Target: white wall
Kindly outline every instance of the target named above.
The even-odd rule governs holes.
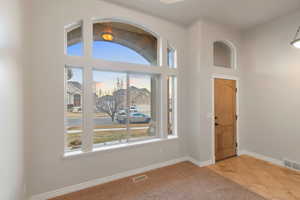
[[[239,136],[240,140],[239,149],[252,151],[279,159],[286,158],[299,161],[299,148],[297,149],[299,139],[297,117],[300,98],[299,74],[300,70],[298,63],[300,51],[290,47],[289,43],[298,25],[300,12],[244,33],[244,39],[239,31],[209,21],[199,20],[188,28],[179,27],[166,21],[125,8],[95,0],[88,1],[74,0],[62,1],[34,0],[32,12],[32,55],[31,74],[26,77],[31,80],[31,88],[27,91],[30,95],[30,104],[25,106],[32,112],[28,115],[32,120],[29,127],[31,134],[27,149],[30,159],[28,189],[30,195],[42,193],[67,186],[164,161],[188,155],[200,162],[211,160],[213,156],[213,145],[212,75],[221,74],[240,78],[239,103]],[[179,140],[173,140],[130,148],[96,153],[71,159],[62,159],[62,149],[64,140],[63,97],[63,77],[64,64],[62,61],[64,36],[64,26],[84,18],[89,19],[94,17],[101,18],[115,17],[125,19],[143,25],[167,39],[178,49],[180,73],[179,80]],[[236,70],[213,66],[213,41],[225,40],[231,42],[235,46],[237,53]]]
[[[23,64],[22,49],[25,32],[23,28],[24,11],[25,11],[22,0],[2,0],[0,10],[0,103],[1,107],[0,124],[1,131],[0,138],[0,199],[11,200],[23,200],[24,194],[24,171],[25,167],[24,162],[24,140],[23,117],[23,110],[24,106],[23,101]]]
[[[34,0],[32,11],[33,18],[32,22],[33,26],[31,32],[33,40],[32,52],[33,56],[32,63],[31,86],[31,105],[32,107],[30,115],[32,117],[31,130],[31,140],[29,144],[29,153],[31,158],[29,166],[29,178],[28,187],[29,195],[37,194],[80,183],[98,178],[104,177],[121,172],[181,157],[188,155],[185,146],[184,136],[187,132],[185,126],[187,118],[183,109],[186,104],[185,100],[187,95],[185,88],[186,78],[183,72],[186,67],[186,48],[185,37],[187,33],[185,29],[160,19],[104,2],[96,0],[85,1],[79,0],[70,0],[66,1],[56,0]],[[179,111],[179,131],[180,139],[167,141],[129,148],[95,153],[70,159],[63,159],[64,127],[64,103],[63,99],[64,81],[64,64],[62,58],[64,51],[64,26],[85,18],[85,19],[96,18],[108,18],[115,17],[125,19],[145,26],[171,42],[178,50],[180,71],[179,80],[179,104],[181,105]]]
[[[189,112],[188,129],[189,134],[188,141],[189,152],[194,159],[202,162],[211,160],[213,155],[213,146],[212,119],[214,116],[212,108],[212,76],[215,74],[219,74],[238,77],[240,76],[241,60],[241,56],[239,52],[241,52],[241,35],[239,31],[208,21],[199,20],[189,28],[189,82],[188,107]],[[237,63],[236,70],[232,69],[217,67],[213,65],[213,41],[229,41],[235,46],[237,53]]]
[[[279,19],[267,24],[258,27],[253,30],[245,32],[244,57],[244,63],[245,65],[243,73],[244,87],[245,92],[244,97],[244,105],[242,108],[244,114],[242,128],[243,139],[242,143],[245,150],[251,151],[278,159],[286,158],[300,162],[300,150],[299,146],[300,136],[300,125],[299,121],[300,105],[300,50],[292,47],[289,44],[293,38],[299,25],[300,11],[296,13]]]

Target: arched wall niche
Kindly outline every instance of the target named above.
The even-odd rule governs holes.
[[[217,40],[213,42],[213,65],[217,67],[221,67],[231,69],[236,69],[236,61],[237,57],[236,48],[232,42],[225,40]]]

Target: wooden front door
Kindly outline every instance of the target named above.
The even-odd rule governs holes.
[[[216,162],[230,157],[236,156],[237,151],[236,128],[237,115],[236,114],[236,80],[216,79],[214,81],[214,91],[215,125],[215,154]]]

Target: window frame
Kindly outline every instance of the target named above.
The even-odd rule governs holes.
[[[212,43],[212,64],[214,67],[221,68],[227,70],[237,70],[237,52],[236,47],[231,41],[227,40],[224,40],[220,39],[218,40],[214,40]],[[230,51],[230,66],[221,65],[217,65],[215,62],[215,43],[219,43],[217,42],[222,43],[228,47]]]
[[[64,66],[75,67],[81,68],[83,71],[83,86],[84,90],[83,95],[83,123],[82,146],[81,150],[72,152],[65,152],[65,141],[63,145],[63,157],[104,150],[141,144],[143,144],[154,141],[177,138],[178,136],[178,101],[176,97],[176,114],[174,123],[176,128],[174,135],[168,135],[167,118],[167,103],[166,99],[168,98],[167,87],[168,76],[172,76],[176,77],[176,85],[178,85],[179,78],[178,65],[178,59],[175,55],[175,61],[176,68],[169,68],[168,63],[167,50],[169,46],[168,41],[156,34],[155,34],[142,26],[129,22],[125,20],[107,19],[98,20],[86,18],[80,21],[82,26],[83,56],[69,56],[66,54],[67,46],[66,29],[77,23],[75,23],[64,27],[65,38],[64,47],[65,52],[63,58]],[[93,95],[93,70],[130,73],[137,74],[151,74],[161,77],[157,85],[160,87],[158,91],[156,107],[158,118],[158,127],[156,130],[157,137],[152,140],[145,140],[130,142],[118,145],[104,146],[98,148],[94,148],[93,141],[94,128],[93,125],[94,108]],[[102,21],[109,22],[107,21],[126,23],[141,28],[157,37],[157,64],[156,66],[131,63],[117,62],[94,58],[92,55],[93,48],[92,44],[93,40],[93,24],[101,22]],[[178,97],[178,87],[176,87],[175,96]],[[173,48],[177,56],[177,50],[173,45],[172,47]]]

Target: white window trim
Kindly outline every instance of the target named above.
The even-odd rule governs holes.
[[[176,135],[168,135],[167,122],[167,100],[167,80],[168,76],[175,76],[178,84],[177,52],[176,48],[172,47],[176,53],[175,62],[176,68],[169,68],[167,58],[168,41],[163,38],[159,37],[155,34],[158,40],[158,55],[157,57],[158,61],[157,66],[150,66],[139,64],[109,61],[92,57],[93,27],[94,20],[86,18],[81,21],[79,21],[82,26],[84,51],[82,56],[70,56],[66,55],[66,47],[65,50],[63,60],[64,66],[79,67],[83,69],[83,86],[84,90],[83,93],[84,97],[83,102],[83,126],[82,149],[69,152],[65,152],[65,142],[63,146],[63,157],[70,157],[82,154],[87,154],[95,152],[117,149],[155,142],[178,139],[177,118],[178,105],[177,100],[178,88],[176,83],[176,91],[175,96],[176,106],[175,104],[176,112],[174,121],[175,125],[174,127]],[[159,117],[158,118],[159,122],[157,135],[158,137],[145,140],[141,140],[137,141],[105,146],[97,148],[94,148],[93,139],[93,103],[92,86],[93,82],[92,73],[93,69],[104,71],[149,74],[155,74],[160,76],[160,86],[159,90],[161,95],[157,95],[157,109]],[[65,26],[65,39],[66,37],[66,31],[69,26]],[[66,46],[66,38],[64,45]]]
[[[179,137],[177,136],[170,136],[167,138],[154,138],[152,139],[135,142],[125,143],[107,146],[99,147],[100,148],[95,148],[91,151],[87,152],[84,152],[80,150],[68,152],[63,154],[62,158],[65,159],[71,159],[83,156],[88,156],[88,155],[97,153],[113,151],[126,149],[131,148],[133,148],[149,144],[158,143],[162,142],[175,141],[179,139]]]
[[[231,52],[231,56],[230,61],[231,59],[231,65],[230,67],[220,66],[215,64],[214,60],[214,56],[212,56],[212,66],[218,68],[220,68],[231,71],[236,71],[237,69],[237,48],[234,43],[228,40],[218,39],[220,40],[214,40],[211,45],[212,47],[212,55],[214,55],[214,46],[215,42],[219,42],[223,43],[229,47]]]

